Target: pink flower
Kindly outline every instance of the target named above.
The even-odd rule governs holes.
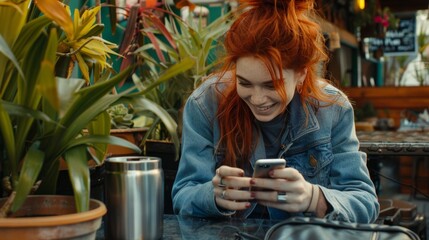
[[[379,23],[383,25],[384,27],[388,27],[389,25],[389,19],[388,15],[385,14],[384,17],[380,16],[376,16],[374,17],[374,21],[375,23]]]
[[[377,23],[381,23],[383,20],[384,19],[380,16],[375,16],[374,18],[374,22]]]

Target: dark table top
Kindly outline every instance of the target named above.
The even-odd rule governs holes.
[[[394,131],[357,131],[358,139],[362,142],[381,142],[404,143],[417,142],[422,143],[429,143],[429,131],[410,131],[406,132]]]
[[[401,156],[418,156],[416,155],[425,156],[429,156],[429,131],[400,132],[394,131],[372,131],[368,132],[362,131],[358,131],[357,136],[360,142],[360,150],[365,152],[369,155],[378,155],[382,156],[386,155]]]
[[[270,227],[276,222],[266,219],[238,219],[234,218],[228,219],[207,219],[177,216],[173,215],[164,215],[164,230],[163,239],[236,239],[235,237],[238,232],[243,232],[257,237],[262,239]]]
[[[262,239],[269,228],[279,221],[264,219],[240,219],[236,218],[214,219],[201,218],[187,217],[175,215],[164,214],[163,229],[163,240],[178,239],[193,239],[200,240],[202,239],[207,240],[214,239],[212,240],[225,239],[236,239],[236,234],[239,232],[244,232],[245,234],[249,234],[257,238]],[[96,239],[104,239],[104,232],[103,226],[98,230]]]

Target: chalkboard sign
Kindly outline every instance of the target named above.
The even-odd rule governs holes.
[[[398,28],[394,30],[388,30],[384,39],[380,39],[374,38],[369,39],[369,45],[370,51],[375,51],[381,47],[385,56],[396,56],[405,55],[416,54],[418,50],[416,28],[416,17],[414,13],[410,15],[402,16],[397,17],[400,19]]]

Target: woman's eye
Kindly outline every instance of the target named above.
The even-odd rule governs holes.
[[[240,86],[247,87],[251,87],[252,85],[248,83],[244,82],[241,82],[240,80],[239,84]]]
[[[270,84],[269,85],[265,85],[265,89],[266,88],[270,90],[275,90],[275,89],[274,85]]]

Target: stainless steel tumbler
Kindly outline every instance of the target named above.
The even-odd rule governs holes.
[[[107,210],[106,219],[104,229],[106,239],[143,239],[148,240],[161,238],[163,230],[164,192],[164,178],[160,158],[140,156],[130,156],[128,157],[115,157],[106,159],[105,166],[105,199]]]

